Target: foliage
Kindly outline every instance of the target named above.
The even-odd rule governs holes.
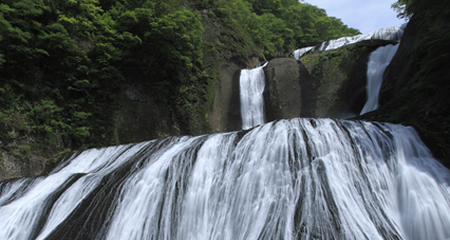
[[[197,8],[210,10],[210,15],[220,18],[226,24],[232,25],[236,23],[247,31],[256,45],[262,48],[265,56],[271,58],[289,53],[298,48],[313,45],[328,40],[345,36],[349,36],[360,34],[358,30],[351,28],[343,24],[341,20],[336,18],[327,16],[325,10],[319,8],[310,4],[302,3],[296,0],[282,0],[278,1],[268,0],[234,0],[230,1],[216,0],[204,0],[197,3]]]
[[[415,0],[398,0],[398,1],[392,4],[391,7],[392,8],[397,12],[397,17],[402,19],[409,20],[412,15],[414,7],[414,3],[412,2]]]
[[[338,37],[357,34],[357,30],[349,28],[338,19],[327,16],[324,10],[295,0],[264,1],[248,0],[198,0],[194,1],[176,0],[60,0],[5,0],[0,3],[0,126],[0,147],[31,135],[39,147],[74,149],[114,144],[114,114],[120,90],[125,83],[139,82],[156,103],[170,111],[178,119],[175,123],[182,133],[190,133],[192,128],[207,123],[208,104],[212,98],[211,92],[218,74],[216,60],[227,51],[229,59],[240,52],[260,52],[268,58],[284,55],[299,47]],[[204,28],[206,17],[213,24],[222,26],[217,33],[207,33]],[[207,15],[201,15],[206,9]]]

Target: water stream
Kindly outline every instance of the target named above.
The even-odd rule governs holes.
[[[434,160],[412,127],[371,122],[322,119],[291,119],[263,124],[246,133],[235,132],[194,137],[172,137],[135,144],[87,150],[67,160],[47,176],[3,181],[0,185],[0,239],[10,240],[31,239],[214,239],[246,240],[253,239],[448,239],[450,235],[450,171]]]
[[[374,51],[370,54],[369,59],[367,66],[367,84],[366,88],[367,92],[367,100],[360,113],[362,115],[368,112],[376,110],[379,106],[378,102],[380,89],[383,81],[383,75],[385,70],[390,63],[392,59],[397,51],[399,44],[394,45],[389,45],[380,47]]]
[[[246,130],[258,125],[265,123],[264,108],[264,102],[263,95],[265,84],[265,77],[263,68],[268,64],[267,63],[252,69],[242,69],[240,75],[240,91],[241,107],[242,125],[242,129]]]

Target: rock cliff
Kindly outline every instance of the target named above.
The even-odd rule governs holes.
[[[372,51],[381,46],[394,43],[390,41],[375,40],[377,41],[366,41],[347,46],[336,50],[326,51],[314,51],[304,56],[298,61],[292,58],[282,58],[271,60],[265,68],[266,84],[266,89],[264,94],[266,115],[268,121],[279,119],[298,117],[304,117],[321,118],[325,117],[336,118],[347,118],[356,116],[361,110],[366,100],[366,74],[368,57]]]
[[[450,10],[433,5],[424,7],[419,9],[408,23],[397,53],[386,70],[381,91],[380,102],[380,109],[361,117],[368,120],[384,121],[407,125],[414,126],[428,146],[433,152],[436,158],[440,159],[443,164],[450,168],[450,99],[447,95],[450,91],[450,72],[448,66],[450,59]]]
[[[405,30],[397,53],[386,71],[381,92],[379,109],[358,118],[367,120],[382,121],[414,126],[419,132],[434,154],[445,166],[450,167],[450,100],[447,95],[450,91],[448,63],[450,62],[450,25],[449,10],[444,8],[431,10],[424,8],[413,16]],[[205,41],[217,43],[215,47],[205,52],[204,59],[208,73],[213,77],[213,82],[208,83],[207,98],[202,106],[194,106],[199,111],[183,119],[182,114],[174,115],[154,102],[141,86],[123,85],[121,105],[115,113],[114,137],[110,141],[115,144],[141,141],[171,135],[234,131],[241,129],[239,89],[239,77],[241,68],[250,68],[265,58],[259,54],[251,54],[259,51],[255,47],[244,44],[237,50],[227,44],[233,36],[232,28],[228,35],[219,33],[220,25],[202,14],[204,28],[208,30],[204,37]],[[298,61],[292,58],[278,58],[271,60],[265,68],[266,84],[264,95],[267,121],[298,117],[314,117],[348,118],[355,117],[361,111],[366,99],[366,73],[368,56],[374,49],[394,42],[378,40],[374,41],[369,40],[330,51],[314,51],[304,56]],[[23,149],[27,144],[17,143],[13,152],[0,152],[0,180],[8,178],[42,174],[61,149],[45,149],[30,154],[30,150]],[[183,122],[190,126],[180,126]],[[26,156],[20,151],[27,151]]]

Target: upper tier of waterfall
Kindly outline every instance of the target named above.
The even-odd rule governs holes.
[[[297,60],[310,51],[315,50],[323,51],[336,49],[347,45],[366,40],[373,40],[377,39],[384,40],[400,41],[403,34],[403,32],[406,27],[407,23],[405,23],[400,25],[376,30],[371,32],[367,34],[362,34],[350,37],[344,37],[337,39],[326,41],[318,45],[302,48],[297,50],[292,53]]]

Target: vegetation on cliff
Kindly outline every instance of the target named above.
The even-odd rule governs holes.
[[[119,143],[112,127],[114,123],[113,114],[125,80],[138,81],[155,102],[169,111],[179,120],[182,133],[191,133],[188,122],[207,124],[208,97],[217,76],[217,65],[210,63],[219,60],[225,61],[236,56],[253,53],[267,59],[289,52],[296,48],[343,36],[353,35],[360,32],[346,26],[338,19],[327,16],[324,10],[293,0],[271,1],[239,0],[200,0],[194,1],[172,0],[63,0],[3,0],[0,6],[0,146],[4,152],[23,144],[23,156],[27,155],[27,150],[49,148],[57,149],[94,147]],[[214,23],[220,30],[218,34],[205,31],[206,22]]]
[[[156,99],[172,107],[188,98],[186,88],[193,86],[192,82],[201,82],[204,77],[201,64],[202,53],[200,48],[202,28],[198,15],[176,4],[136,1],[111,1],[103,4],[95,0],[72,1],[23,0],[19,1],[4,1],[0,6],[0,73],[1,79],[0,140],[4,149],[9,143],[32,135],[35,140],[30,148],[39,148],[53,146],[76,148],[111,144],[115,143],[111,127],[116,98],[124,79],[131,76],[145,79]]]
[[[314,45],[327,40],[338,38],[344,36],[351,36],[359,34],[360,32],[343,24],[341,20],[334,17],[327,16],[325,10],[309,4],[305,4],[301,3],[297,0],[281,0],[277,1],[269,0],[204,0],[200,1],[196,1],[195,8],[207,10],[209,16],[220,19],[226,26],[231,25],[239,29],[242,29],[244,34],[249,36],[250,40],[262,49],[264,55],[270,59],[277,55],[286,55],[299,47]],[[237,34],[238,38],[243,34]]]

